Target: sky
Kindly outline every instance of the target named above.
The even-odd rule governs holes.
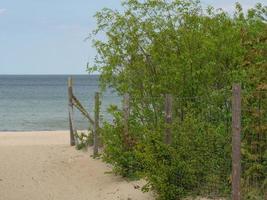
[[[105,7],[120,9],[120,0],[26,0],[0,0],[0,74],[86,74],[86,62],[93,63],[93,59],[96,54],[90,41],[85,39],[88,35],[96,26],[95,20],[93,16],[96,12]],[[201,0],[203,6],[212,5],[218,8],[222,8],[230,12],[233,12],[235,0]],[[267,0],[239,0],[245,9],[253,6],[257,1],[267,5]]]

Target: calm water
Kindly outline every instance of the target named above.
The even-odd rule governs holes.
[[[68,75],[0,75],[0,131],[23,131],[46,130],[64,130],[68,129],[68,111],[67,88]],[[94,94],[98,89],[98,76],[80,75],[72,76],[74,81],[74,94],[92,114],[94,102]],[[119,104],[120,100],[112,91],[104,93],[101,107],[101,111],[104,119],[110,120],[110,116],[106,113],[106,109],[109,104]],[[76,110],[75,115],[75,124],[78,129],[84,129],[88,128],[88,123]]]

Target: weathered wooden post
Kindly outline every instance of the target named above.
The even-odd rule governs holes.
[[[99,119],[100,105],[99,92],[96,92],[95,95],[95,109],[94,113],[95,117],[94,124],[94,131],[93,135],[94,137],[94,141],[93,156],[96,157],[98,156],[98,152],[99,138]]]
[[[232,94],[232,199],[235,200],[240,200],[241,198],[241,88],[240,84],[235,84],[233,85]]]
[[[165,121],[167,126],[165,130],[165,143],[167,144],[171,144],[172,140],[171,126],[170,128],[170,126],[172,122],[172,95],[168,94],[167,94],[165,98]]]
[[[128,93],[126,93],[125,95],[124,93],[123,100],[123,109],[124,125],[124,141],[126,145],[128,136],[129,134],[129,124],[130,108],[130,97]]]
[[[71,146],[75,146],[75,140],[74,135],[75,131],[74,124],[74,115],[72,99],[73,97],[73,87],[72,89],[73,84],[72,77],[69,77],[68,80],[68,98],[69,104],[68,108],[69,114],[69,119],[70,135],[70,144]]]

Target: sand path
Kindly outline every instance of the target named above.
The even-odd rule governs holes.
[[[135,189],[136,186],[141,186],[142,182],[128,182],[121,178],[104,172],[110,172],[111,168],[99,160],[95,160],[90,157],[91,152],[84,152],[75,150],[75,148],[69,146],[69,139],[68,132],[64,131],[59,131],[55,132],[26,132],[22,133],[16,132],[4,133],[0,133],[0,200],[152,200],[152,194],[143,194],[139,189]]]

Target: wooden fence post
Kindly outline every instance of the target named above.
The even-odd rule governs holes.
[[[130,100],[130,97],[128,93],[126,93],[125,95],[124,93],[123,100],[123,108],[124,124],[124,139],[125,141],[123,142],[127,143],[127,141],[126,141],[128,137],[129,131],[129,124],[130,108],[129,104]]]
[[[241,198],[241,88],[240,84],[235,84],[233,85],[232,94],[232,200],[240,200]]]
[[[72,99],[73,97],[73,90],[72,86],[73,84],[72,77],[69,77],[68,80],[68,100],[69,104],[68,108],[69,112],[69,119],[70,135],[70,144],[71,146],[75,146],[75,139],[74,134],[75,130],[74,125],[74,115]]]
[[[165,121],[167,126],[165,130],[165,143],[167,144],[171,144],[172,140],[172,137],[171,130],[170,126],[172,122],[172,95],[168,94],[167,94],[165,98]]]
[[[99,141],[98,142],[99,138],[99,119],[100,105],[99,92],[96,92],[95,95],[95,108],[94,115],[95,113],[94,128],[94,141],[93,156],[96,157],[98,156],[98,149],[99,143],[98,145]]]

